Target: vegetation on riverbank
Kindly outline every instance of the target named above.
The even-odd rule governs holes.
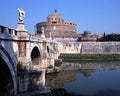
[[[21,72],[22,71],[26,71],[26,68],[23,64],[23,62],[18,61],[17,66],[17,71]]]
[[[107,34],[107,35],[104,33],[103,37],[97,40],[97,41],[102,42],[117,41],[120,41],[120,34],[114,33],[115,34],[111,33],[113,34]]]
[[[120,54],[60,54],[59,59],[62,59],[64,63],[65,62],[100,62],[102,61],[115,60],[113,61],[118,60],[116,61],[120,60]]]

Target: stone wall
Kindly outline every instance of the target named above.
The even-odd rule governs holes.
[[[120,54],[120,42],[83,42],[82,44],[80,53],[85,54]]]
[[[65,43],[62,43],[57,46],[62,49],[59,49],[59,52],[62,53],[74,53],[89,54],[120,54],[120,42],[69,42]]]

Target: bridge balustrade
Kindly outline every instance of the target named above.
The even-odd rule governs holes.
[[[3,26],[0,25],[0,33],[4,33],[8,34],[12,36],[16,35],[17,37],[17,31],[14,29],[13,29]]]

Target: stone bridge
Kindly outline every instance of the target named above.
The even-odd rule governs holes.
[[[17,63],[20,62],[23,64],[27,71],[28,70],[36,70],[41,71],[39,70],[44,69],[51,65],[54,66],[54,60],[57,56],[57,51],[58,51],[57,47],[57,43],[51,39],[46,39],[44,36],[32,35],[27,32],[27,30],[19,30],[19,27],[22,26],[23,28],[24,24],[20,25],[21,24],[18,24],[18,28],[16,29],[9,28],[4,26],[0,25],[0,96],[12,96],[17,94],[17,88],[18,90],[17,81]]]

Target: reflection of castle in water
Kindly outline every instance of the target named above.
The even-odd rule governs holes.
[[[46,77],[46,85],[51,87],[54,88],[60,88],[66,83],[74,81],[76,77],[77,70],[69,70],[65,71],[60,71],[60,72],[56,74],[48,75]]]
[[[90,77],[92,72],[95,72],[97,70],[93,69],[80,69],[78,70],[68,70],[60,71],[59,73],[55,74],[47,75],[46,78],[46,85],[51,87],[55,89],[58,88],[62,88],[62,86],[66,83],[73,82],[76,78],[76,74],[79,73],[83,74],[84,77]]]
[[[79,69],[80,73],[82,73],[84,77],[90,77],[92,73],[96,71],[96,69]]]
[[[78,73],[83,74],[83,76],[87,78],[93,75],[91,74],[94,72],[95,72],[97,68],[104,68],[115,69],[120,68],[120,63],[118,62],[116,62],[112,63],[114,62],[110,62],[108,63],[98,63],[94,64],[96,63],[92,63],[80,64],[78,66],[78,63],[64,63],[64,65],[62,65],[63,71],[62,69],[59,73],[48,75],[46,77],[46,85],[55,89],[57,88],[61,88],[63,87],[65,83],[69,83],[75,81],[76,77],[77,72]],[[78,67],[78,69],[75,68]],[[66,64],[66,68],[65,66]],[[69,69],[68,67],[69,65]]]

